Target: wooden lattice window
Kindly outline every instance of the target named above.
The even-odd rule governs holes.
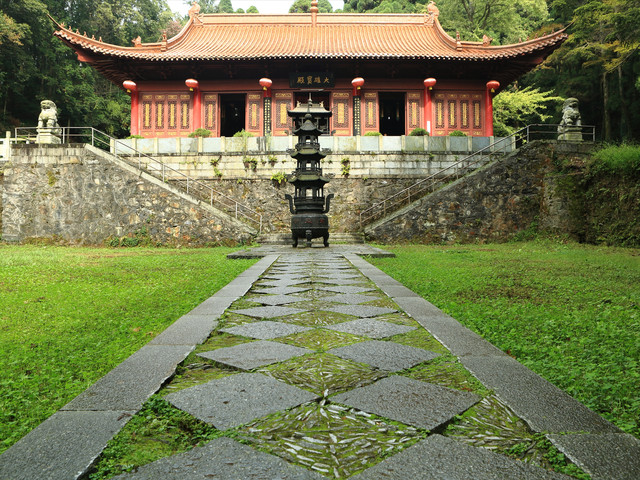
[[[421,107],[420,109],[421,97],[420,93],[407,93],[408,115],[408,128],[410,131],[416,128],[420,127]]]
[[[378,119],[377,108],[377,93],[365,93],[364,98],[364,124],[366,129],[377,129],[378,127],[377,123]]]
[[[217,122],[218,110],[217,112],[218,104],[218,94],[204,94],[204,124],[205,128],[211,131],[217,136]]]

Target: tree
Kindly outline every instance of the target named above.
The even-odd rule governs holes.
[[[249,14],[255,13],[259,13],[258,9],[254,6],[252,4],[246,11],[246,13],[251,13]]]
[[[311,5],[311,0],[296,0],[291,6],[288,13],[309,13]],[[321,13],[329,13],[333,12],[333,8],[329,0],[318,0],[318,11]]]
[[[234,13],[234,11],[231,0],[220,0],[218,7],[217,13]]]
[[[440,11],[439,19],[444,29],[453,35],[459,31],[462,38],[469,40],[482,40],[484,34],[494,39],[494,43],[501,44],[515,43],[525,39],[533,32],[549,21],[549,17],[546,0],[441,0],[437,3]]]
[[[569,40],[548,61],[543,69],[527,77],[527,81],[539,85],[543,88],[554,88],[562,95],[576,97],[580,100],[583,122],[601,127],[603,139],[610,140],[621,138],[640,138],[640,94],[633,86],[640,69],[640,59],[638,53],[640,46],[640,7],[635,0],[600,0],[596,1],[558,0],[551,5],[553,10],[564,16],[568,7],[575,7]]]
[[[518,129],[529,124],[545,122],[552,117],[554,112],[549,112],[550,103],[561,104],[564,100],[562,97],[556,96],[551,91],[541,92],[538,88],[527,87],[520,89],[516,86],[504,90],[495,97],[493,101],[494,117],[494,131],[496,135],[503,136],[509,135]]]

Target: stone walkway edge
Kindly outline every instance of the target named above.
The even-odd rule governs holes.
[[[173,374],[177,366],[201,343],[206,340],[217,324],[217,320],[234,301],[244,296],[264,272],[281,256],[291,251],[291,247],[272,246],[239,252],[229,258],[262,258],[257,263],[242,273],[211,297],[184,316],[41,424],[0,456],[0,480],[43,479],[83,479],[108,442],[142,406]],[[386,252],[365,245],[353,246],[340,245],[332,247],[448,349],[481,382],[492,391],[536,432],[543,432],[550,441],[571,460],[595,479],[640,479],[640,440],[625,433],[482,338],[365,260],[359,255],[384,256]]]

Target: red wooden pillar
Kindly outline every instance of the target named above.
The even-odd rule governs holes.
[[[123,82],[123,86],[131,96],[131,126],[130,131],[131,135],[139,135],[140,130],[139,125],[139,94],[136,83],[132,81],[128,80]]]
[[[431,95],[432,90],[436,83],[437,82],[435,78],[428,78],[423,81],[425,88],[425,106],[424,110],[425,122],[425,128],[430,135],[432,131],[433,111]]]
[[[500,86],[500,82],[493,80],[486,83],[485,98],[485,136],[493,136],[493,104],[492,106],[493,95]]]
[[[361,89],[365,82],[364,78],[357,77],[352,80],[353,90],[353,136],[359,136],[362,134],[361,121]]]
[[[271,92],[272,80],[268,78],[262,78],[258,81],[263,90],[263,135],[267,136],[271,135],[271,99],[272,95]]]
[[[202,108],[201,93],[199,87],[199,82],[194,79],[187,79],[184,84],[188,87],[190,91],[194,92],[193,101],[193,121],[192,123],[194,131],[202,127]]]

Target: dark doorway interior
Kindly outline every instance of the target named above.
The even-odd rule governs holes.
[[[406,131],[405,124],[405,93],[399,92],[391,93],[379,93],[380,117],[380,133],[383,135],[396,136],[405,135]]]
[[[235,133],[245,129],[245,94],[222,94],[220,97],[221,112],[220,125],[220,135],[226,137],[232,137]]]

